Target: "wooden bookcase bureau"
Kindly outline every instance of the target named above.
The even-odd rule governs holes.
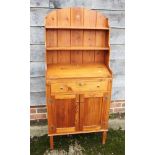
[[[45,35],[46,57],[46,98],[48,118],[48,133],[50,137],[50,146],[53,150],[53,136],[59,135],[83,133],[96,132],[103,132],[102,142],[104,145],[108,129],[108,120],[112,86],[112,72],[109,66],[110,47],[109,44],[109,30],[108,19],[100,13],[92,10],[88,10],[84,8],[65,8],[63,9],[58,9],[49,13],[45,19]]]

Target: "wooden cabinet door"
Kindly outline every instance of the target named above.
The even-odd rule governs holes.
[[[67,133],[71,133],[77,131],[78,131],[79,123],[79,95],[73,95],[75,94],[69,95],[61,95],[61,94],[53,96],[47,94],[47,100],[48,118],[48,130],[49,134],[56,134]]]
[[[80,95],[80,130],[83,131],[94,131],[106,129],[108,128],[108,114],[109,114],[110,94],[108,93],[90,93],[92,94],[88,94]]]

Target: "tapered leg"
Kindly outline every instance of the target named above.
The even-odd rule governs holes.
[[[105,144],[107,136],[107,131],[103,131],[102,136],[102,144]]]
[[[50,136],[50,149],[53,150],[54,149],[53,136]]]

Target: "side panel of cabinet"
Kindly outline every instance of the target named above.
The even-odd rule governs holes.
[[[50,94],[51,90],[51,88],[50,84],[46,84],[46,105],[47,109],[48,123],[48,132],[49,134],[54,133],[55,133],[55,128],[52,127],[56,124],[56,120],[54,114],[55,116],[55,107],[52,103],[51,105],[52,99],[52,98]]]
[[[101,125],[102,123],[102,128],[106,130],[107,128],[108,130],[108,124],[109,114],[111,99],[111,92],[107,92],[105,93],[104,94],[103,100],[102,115],[102,121]]]
[[[103,129],[107,129],[108,121],[109,106],[110,100],[108,100],[109,96],[109,94],[107,93],[98,93],[96,94],[88,94],[80,95],[80,130],[83,131],[95,131]]]
[[[48,116],[48,128],[49,134],[69,133],[70,133],[78,131],[79,127],[79,96],[75,95],[59,95],[57,96],[51,96],[48,98],[47,98]]]

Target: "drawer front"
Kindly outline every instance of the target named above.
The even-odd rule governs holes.
[[[73,81],[73,80],[70,82],[68,82],[69,80],[65,82],[63,82],[51,83],[51,93],[71,93],[76,92],[74,93],[89,91],[108,91],[109,87],[108,88],[109,82],[109,80],[98,80],[94,81],[90,80],[91,81],[80,80],[76,81],[78,80]]]
[[[51,92],[54,93],[65,93],[74,92],[75,91],[76,83],[52,83],[51,86]]]
[[[108,81],[106,80],[102,81],[82,81],[77,83],[77,91],[107,91],[108,85]]]

